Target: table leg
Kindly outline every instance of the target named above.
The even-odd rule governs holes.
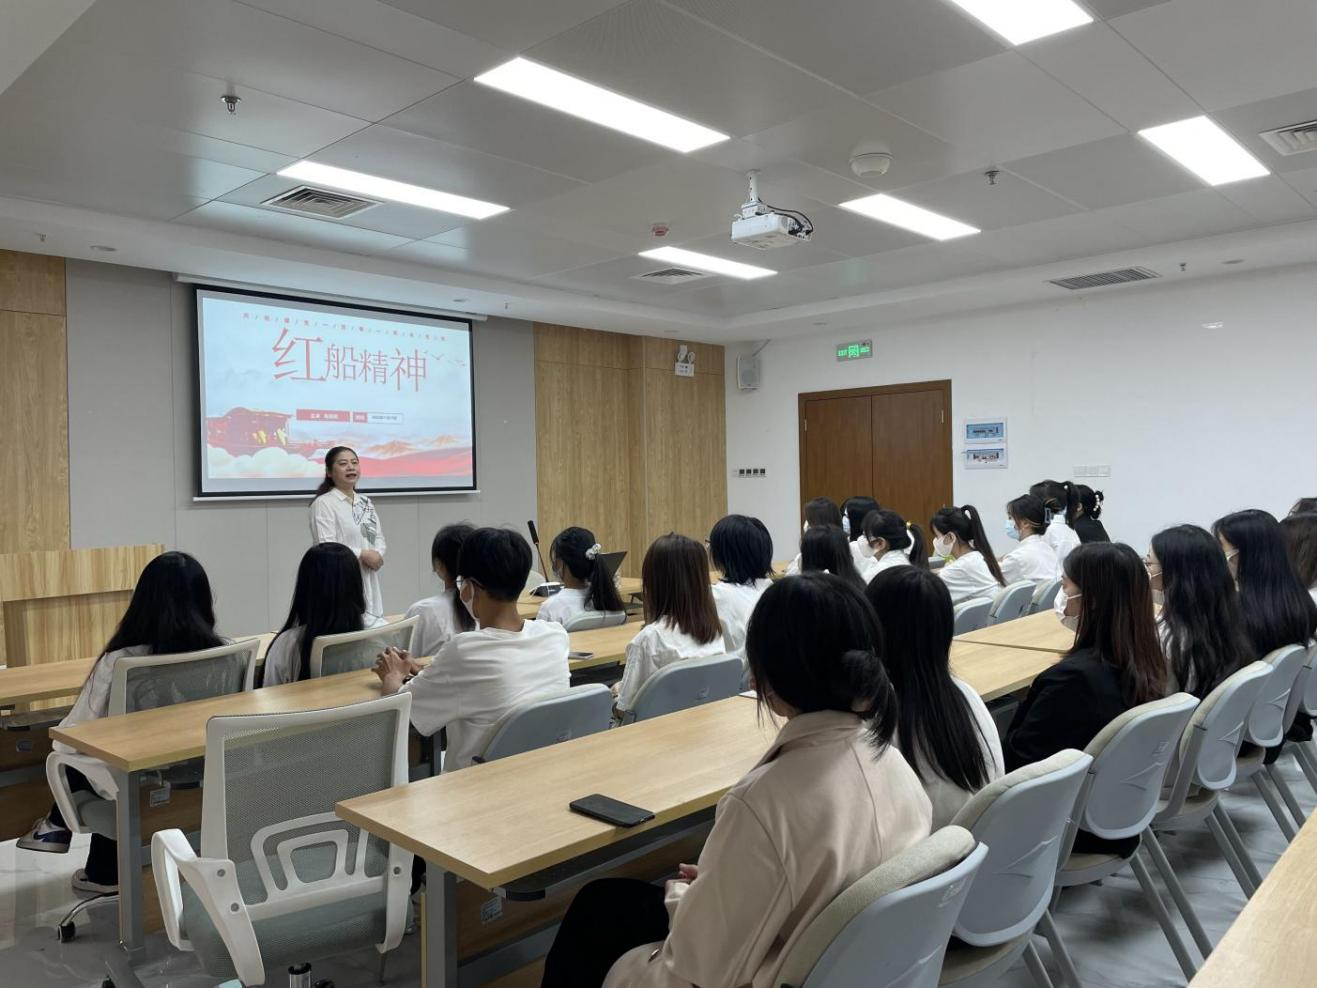
[[[142,874],[140,798],[140,772],[117,773],[118,792],[116,800],[116,826],[119,891],[119,918],[121,947],[130,952],[143,948],[144,941],[142,899]]]
[[[435,864],[427,862],[424,920],[423,988],[457,988],[457,907],[456,876]]]

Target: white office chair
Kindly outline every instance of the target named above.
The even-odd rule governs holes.
[[[259,640],[250,638],[209,649],[188,653],[120,657],[114,664],[107,711],[112,716],[252,690]],[[74,833],[95,833],[114,840],[117,832],[114,803],[119,789],[112,773],[102,760],[83,754],[54,751],[46,759],[47,780],[67,827]],[[67,772],[75,769],[87,778],[96,791],[72,791],[68,785]]]
[[[979,630],[986,626],[993,601],[988,598],[981,597],[963,601],[954,607],[954,635],[960,635]]]
[[[1311,718],[1317,718],[1317,641],[1309,645],[1305,666],[1308,670],[1308,675],[1300,709],[1302,713]],[[1299,765],[1313,790],[1317,793],[1317,757],[1311,742],[1297,743],[1291,745]]]
[[[667,714],[734,696],[741,691],[743,664],[738,656],[717,655],[677,661],[660,669],[640,687],[629,710],[623,713],[623,723],[631,723]]]
[[[986,621],[987,625],[993,625],[1017,619],[1028,613],[1037,587],[1032,581],[1018,581],[1003,588],[993,599]]]
[[[570,632],[618,626],[626,623],[627,615],[625,611],[607,611],[585,610],[567,619],[563,624],[564,630]]]
[[[358,631],[318,636],[313,640],[309,657],[309,679],[372,668],[379,653],[390,647],[411,651],[414,632],[420,617],[411,617],[400,621]]]
[[[412,855],[340,820],[333,811],[337,802],[406,783],[410,696],[407,692],[345,707],[281,714],[214,717],[207,724],[200,855],[195,852],[180,829],[157,832],[152,839],[152,864],[167,938],[176,949],[195,953],[205,973],[214,977],[239,979],[243,985],[265,985],[267,970],[373,946],[383,955],[401,942],[407,914]]]
[[[1287,839],[1292,841],[1298,832],[1266,783],[1267,779],[1280,795],[1300,828],[1307,820],[1291,789],[1273,765],[1266,764],[1267,749],[1283,745],[1286,735],[1302,705],[1309,673],[1307,649],[1296,645],[1274,650],[1262,659],[1273,668],[1249,716],[1245,738],[1252,746],[1237,757],[1237,781],[1251,779]]]
[[[950,933],[988,849],[962,828],[950,825],[884,863],[847,889],[819,913],[791,947],[775,980],[784,988],[936,988]]]
[[[1029,613],[1034,614],[1047,611],[1053,608],[1056,596],[1061,587],[1061,579],[1046,580],[1039,584],[1033,596]]]
[[[519,704],[501,718],[482,754],[473,760],[477,763],[488,762],[606,730],[611,724],[612,698],[610,689],[602,684],[588,684],[574,687],[563,693]]]

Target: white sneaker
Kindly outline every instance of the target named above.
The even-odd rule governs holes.
[[[56,827],[50,824],[46,818],[42,817],[35,822],[30,830],[17,841],[17,847],[27,850],[50,853],[66,853],[69,849],[72,834],[68,829]]]
[[[72,887],[75,891],[96,894],[117,894],[119,890],[118,884],[102,884],[93,882],[88,879],[85,869],[78,869],[73,875],[71,883]]]

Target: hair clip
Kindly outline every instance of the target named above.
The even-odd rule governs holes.
[[[596,543],[586,550],[585,555],[586,559],[592,561],[599,555],[602,550],[601,544]]]

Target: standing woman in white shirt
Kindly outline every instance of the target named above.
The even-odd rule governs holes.
[[[1029,493],[1042,499],[1048,523],[1042,537],[1056,551],[1058,566],[1063,564],[1067,555],[1082,543],[1080,537],[1072,526],[1078,509],[1078,492],[1070,481],[1062,482],[1046,480],[1029,487]]]
[[[625,607],[611,573],[601,558],[603,550],[592,531],[579,527],[569,527],[558,534],[551,543],[550,564],[556,577],[563,585],[563,589],[545,601],[538,612],[537,619],[564,625],[569,618],[588,610],[607,612],[625,611]]]
[[[841,510],[832,499],[824,496],[811,499],[804,506],[804,520],[802,528],[802,537],[810,528],[831,525],[841,528],[843,524],[843,516]],[[799,553],[787,567],[786,575],[797,575],[801,570],[801,557]]]
[[[1282,519],[1279,524],[1285,539],[1286,549],[1303,585],[1307,587],[1311,596],[1317,603],[1317,512],[1301,512]]]
[[[475,620],[457,598],[456,590],[457,560],[462,544],[475,528],[466,522],[443,526],[432,541],[432,568],[442,585],[441,593],[416,602],[405,612],[405,618],[418,617],[418,622],[414,635],[414,653],[421,656],[434,656],[455,634],[476,629]]]
[[[869,513],[863,523],[862,553],[865,558],[865,565],[861,570],[861,576],[869,583],[879,573],[892,567],[911,566],[928,570],[928,542],[920,526],[906,522],[895,510],[877,510]]]
[[[711,587],[727,653],[744,657],[744,644],[750,616],[761,595],[771,585],[772,541],[767,529],[759,519],[741,515],[728,515],[718,521],[711,531],[708,544],[712,563],[722,574],[722,578]]]
[[[626,648],[623,678],[613,689],[618,713],[629,710],[643,684],[659,669],[681,660],[726,654],[726,649],[709,579],[709,559],[702,545],[683,535],[670,533],[656,539],[646,553],[642,566],[642,587],[645,625]]]
[[[369,497],[356,491],[360,470],[357,454],[347,446],[335,446],[325,456],[325,476],[317,490],[310,509],[310,525],[313,544],[335,542],[350,548],[360,565],[367,613],[376,618],[383,618],[384,608],[379,574],[387,550],[385,538],[375,507]]]
[[[1055,550],[1042,536],[1046,530],[1045,509],[1042,500],[1035,495],[1025,494],[1006,503],[1006,534],[1009,539],[1019,542],[1019,546],[1001,557],[1000,564],[1003,577],[1006,583],[1030,580],[1039,583],[1059,578],[1060,567]]]
[[[947,564],[937,571],[937,575],[946,583],[954,604],[973,598],[993,595],[1006,585],[1000,565],[993,554],[978,511],[972,504],[959,507],[943,507],[930,520],[934,553],[949,560]]]

